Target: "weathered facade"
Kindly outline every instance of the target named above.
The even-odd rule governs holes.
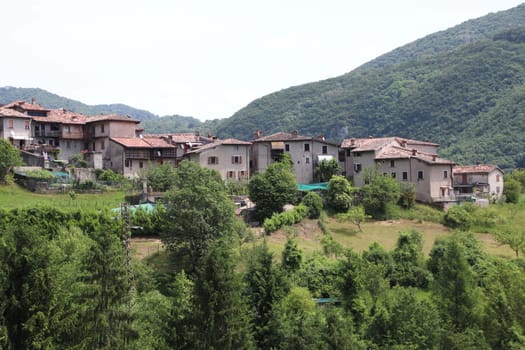
[[[218,171],[222,178],[229,181],[240,181],[247,180],[249,176],[250,150],[251,143],[231,138],[230,139],[220,140],[216,139],[211,143],[205,144],[194,150],[191,150],[186,153],[186,157],[190,160],[199,163],[201,166]]]
[[[453,185],[456,192],[459,196],[471,195],[480,198],[496,201],[500,199],[504,190],[503,172],[500,168],[494,165],[480,164],[475,165],[463,166],[456,166],[453,170],[454,180]]]
[[[454,202],[455,198],[452,185],[452,169],[455,163],[438,157],[437,152],[438,144],[395,137],[382,138],[345,139],[340,147],[345,153],[345,175],[352,179],[353,185],[359,187],[365,184],[365,172],[374,170],[378,172],[395,178],[398,182],[415,184],[416,200],[428,203],[439,203]]]
[[[251,152],[251,159],[250,170],[251,174],[258,172],[264,172],[269,165],[278,160],[286,153],[289,155],[293,163],[293,170],[297,182],[306,184],[314,182],[315,178],[314,174],[316,165],[323,159],[338,159],[339,148],[337,144],[326,141],[322,136],[316,138],[312,137],[299,135],[297,132],[280,132],[268,136],[264,136],[259,132],[254,134],[255,138],[252,143]]]

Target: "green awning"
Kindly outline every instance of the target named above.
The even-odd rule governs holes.
[[[298,190],[301,191],[306,191],[323,190],[327,190],[328,183],[326,182],[322,183],[306,184],[298,184]]]

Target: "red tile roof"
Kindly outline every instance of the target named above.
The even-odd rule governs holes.
[[[214,142],[203,145],[199,147],[194,150],[189,151],[188,153],[199,153],[202,151],[213,148],[220,145],[243,145],[248,146],[252,144],[251,142],[244,141],[232,138],[228,138],[230,139],[220,140],[215,140]]]
[[[54,109],[49,111],[48,115],[45,117],[33,117],[34,120],[38,122],[62,123],[63,124],[85,124],[89,117],[81,114],[68,111],[64,109]]]
[[[485,164],[478,164],[480,165],[458,166],[454,167],[453,170],[453,174],[460,174],[475,173],[482,174],[489,173],[493,171],[498,170],[501,172],[504,172],[495,165]]]
[[[356,138],[344,139],[341,145],[341,148],[351,148],[355,151],[368,151],[377,150],[389,144],[396,144],[400,146],[404,143],[408,145],[412,145],[429,146],[439,147],[439,144],[433,143],[426,141],[421,141],[409,139],[398,137],[394,137],[374,138],[370,137],[368,138]]]
[[[114,137],[116,138],[111,138],[111,140],[125,147],[130,148],[175,148],[175,146],[168,143],[162,139],[144,138],[136,137],[138,138],[122,138]]]
[[[17,111],[13,109],[7,108],[2,108],[4,107],[0,108],[0,118],[1,116],[13,118],[18,118],[31,119],[31,116],[28,115]]]
[[[282,132],[278,132],[267,136],[263,136],[256,139],[252,142],[262,142],[283,141],[297,141],[308,140],[312,139],[312,137],[304,136],[296,133]]]
[[[29,103],[21,100],[17,100],[9,103],[3,106],[3,107],[8,108],[14,108],[18,107],[24,109],[24,110],[43,111],[49,111],[49,109],[45,108],[42,106],[38,104],[34,103]]]
[[[119,121],[136,123],[140,123],[140,121],[132,118],[128,116],[123,116],[115,114],[108,114],[106,115],[99,115],[93,116],[88,118],[87,123],[89,123],[101,121]]]

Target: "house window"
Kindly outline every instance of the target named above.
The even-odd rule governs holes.
[[[443,173],[443,176],[445,179],[448,178],[448,172],[446,169]]]
[[[304,145],[304,150],[305,152],[309,152],[310,150],[310,144],[306,143]]]
[[[30,129],[30,122],[31,121],[27,120],[25,122],[25,129],[28,130]]]
[[[408,181],[408,172],[402,172],[402,180],[404,181]]]
[[[310,164],[310,158],[308,157],[305,158],[305,163],[308,164]]]
[[[67,140],[69,141],[66,141],[66,148],[69,149],[71,148],[71,141]]]
[[[246,177],[246,171],[242,170],[238,172],[239,178],[241,179]]]
[[[96,149],[96,144],[94,141],[92,144],[93,151],[97,150]]]
[[[285,144],[285,151],[288,152],[290,151],[290,145],[289,144]]]
[[[12,128],[10,129],[14,128],[14,121],[12,119],[8,119],[8,128]]]
[[[500,182],[500,175],[498,174],[496,174],[496,182]]]
[[[349,157],[353,154],[352,153],[351,149],[347,149],[346,152],[346,156]]]
[[[242,164],[242,156],[232,156],[232,164]]]
[[[356,163],[355,165],[354,163],[354,171],[357,173],[361,171],[362,169],[362,165],[360,163]]]
[[[390,167],[393,168],[395,167],[395,160],[390,160]]]
[[[125,162],[125,167],[131,168],[132,166],[132,160],[130,159],[126,159]]]
[[[327,150],[327,145],[323,145],[322,148],[322,154],[327,154],[328,152],[327,153],[328,148]]]
[[[65,127],[65,131],[68,133],[72,132],[71,131],[70,126],[68,125],[66,126]]]
[[[101,142],[101,149],[104,150],[105,148],[105,143],[103,139]]]
[[[103,133],[105,132],[105,126],[103,123],[100,128],[102,134]]]
[[[208,157],[208,164],[213,165],[219,164],[219,162],[218,157],[214,156],[210,156],[212,157]]]
[[[235,171],[227,171],[227,179],[234,179],[235,177]]]
[[[423,180],[424,180],[424,175],[423,171],[419,170],[417,173],[417,177],[418,181]]]
[[[354,155],[356,157],[360,157],[361,156],[360,152],[355,152]]]
[[[141,160],[139,163],[139,168],[143,168],[143,163]]]
[[[499,195],[500,191],[500,187],[498,185],[496,188],[496,191]]]
[[[59,125],[55,124],[53,124],[50,126],[50,130],[53,131],[60,131],[60,129]]]
[[[396,177],[396,172],[392,172],[391,175],[391,177],[395,179]]]

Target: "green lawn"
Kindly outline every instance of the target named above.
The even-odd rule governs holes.
[[[2,184],[0,187],[0,209],[8,209],[32,207],[45,206],[49,206],[60,209],[102,209],[119,207],[120,203],[124,201],[124,193],[121,191],[109,191],[99,194],[77,194],[74,200],[69,194],[40,194],[31,192],[15,184]]]

